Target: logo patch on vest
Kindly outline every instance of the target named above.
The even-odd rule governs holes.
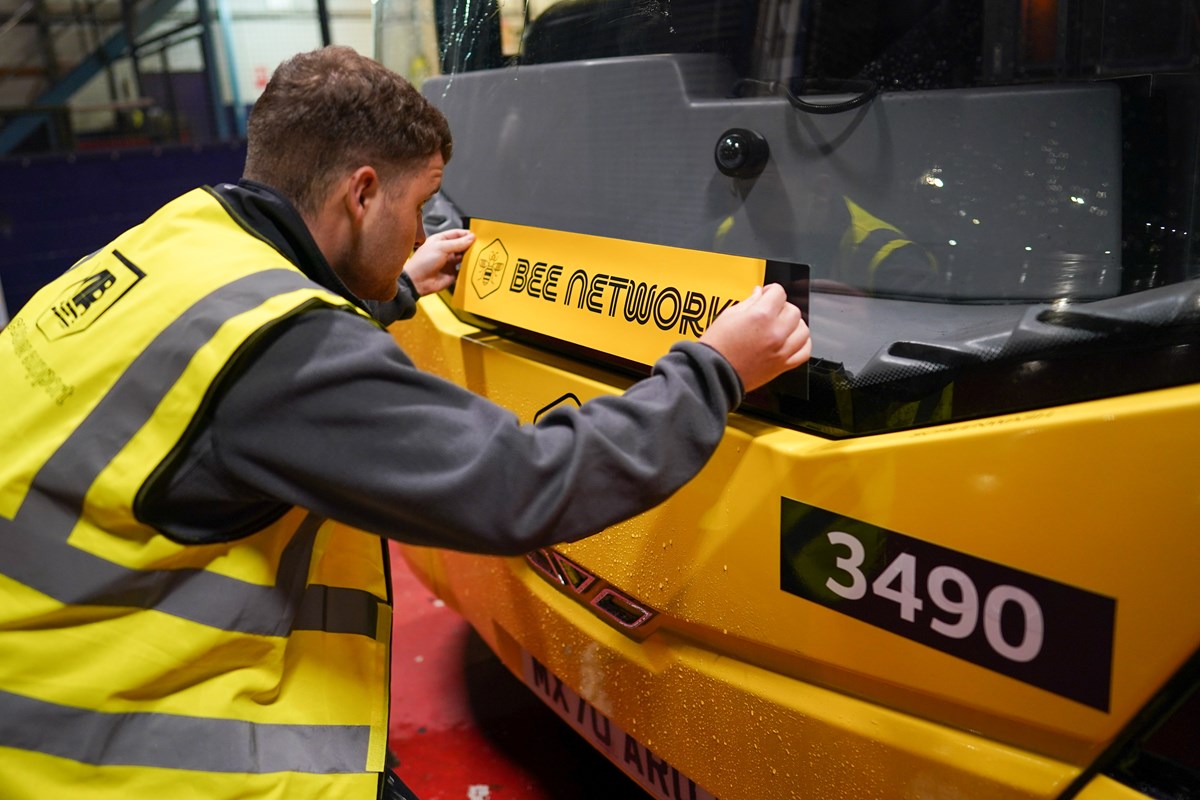
[[[114,249],[110,254],[104,254],[86,262],[78,268],[86,277],[68,286],[38,318],[37,327],[51,341],[85,329],[110,308],[143,277],[144,273]]]

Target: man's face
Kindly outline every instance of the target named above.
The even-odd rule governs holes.
[[[344,269],[339,271],[340,277],[358,298],[384,301],[392,299],[396,294],[399,275],[414,249],[426,240],[422,217],[422,206],[439,190],[444,170],[444,161],[440,153],[435,153],[414,169],[393,177],[382,185],[381,195],[364,216],[361,234]]]

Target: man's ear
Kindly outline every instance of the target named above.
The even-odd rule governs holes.
[[[343,199],[346,209],[356,223],[360,223],[365,215],[368,208],[382,198],[382,186],[380,178],[376,170],[370,166],[363,166],[356,169],[346,180],[346,192]]]

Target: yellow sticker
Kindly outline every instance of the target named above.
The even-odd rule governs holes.
[[[52,341],[87,328],[135,284],[145,276],[143,272],[114,250],[111,254],[104,254],[86,261],[75,268],[83,277],[65,288],[45,311],[38,317],[37,326],[47,339]]]
[[[764,260],[476,219],[469,221],[477,240],[466,255],[454,295],[454,305],[461,310],[651,366],[679,340],[697,340],[721,311],[748,296],[755,286],[763,285],[766,267]]]

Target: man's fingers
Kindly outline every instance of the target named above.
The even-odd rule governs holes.
[[[456,228],[444,230],[432,235],[428,238],[437,238],[452,239],[470,235],[471,236],[475,235],[470,230],[462,228]]]
[[[763,287],[757,285],[753,287],[751,294],[738,304],[742,306],[753,306],[762,294]]]
[[[806,339],[803,346],[790,357],[787,361],[789,369],[797,367],[809,361],[811,357],[811,352],[812,346],[811,339]]]
[[[767,333],[781,337],[781,344],[786,345],[786,339],[795,333],[798,326],[802,324],[801,313],[797,307],[787,302],[786,296],[778,286],[773,285],[778,291],[770,292],[763,300],[763,311],[767,316],[770,327]]]
[[[757,388],[783,372],[803,364],[811,353],[808,330],[797,307],[788,302],[787,293],[779,284],[770,284],[764,287],[755,287],[747,299],[718,316],[701,337],[701,341],[711,346],[723,355],[738,373],[747,392]]]
[[[474,234],[466,230],[453,230],[444,232],[442,241],[446,250],[455,253],[462,253],[474,243],[475,238]]]
[[[777,283],[769,283],[763,287],[755,287],[758,291],[757,296],[758,303],[761,303],[763,313],[771,314],[778,313],[780,308],[787,304],[787,296],[784,292],[784,289]]]
[[[475,236],[471,231],[464,229],[452,229],[439,232],[428,237],[426,243],[435,245],[444,250],[456,252],[464,251],[475,241]]]
[[[777,283],[765,286],[754,313],[762,315],[759,332],[760,340],[766,352],[772,352],[779,369],[790,369],[805,363],[811,355],[810,334],[799,308],[788,302],[786,292]]]
[[[784,352],[789,354],[785,360],[790,369],[809,360],[811,353],[811,339],[807,325],[801,324],[796,326],[792,333],[789,337]]]

